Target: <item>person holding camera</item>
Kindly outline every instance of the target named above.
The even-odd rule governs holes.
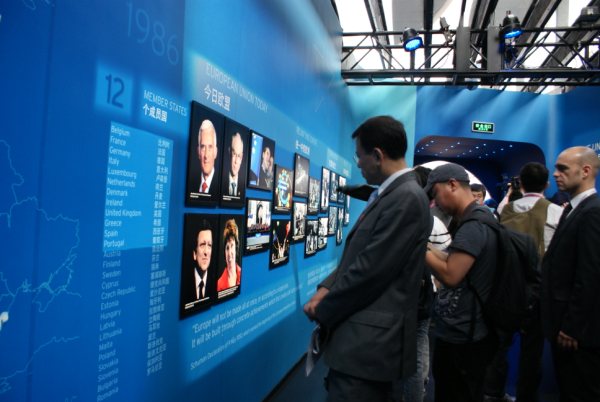
[[[548,170],[542,163],[531,162],[524,165],[521,169],[518,177],[512,179],[507,196],[504,201],[498,208],[501,223],[507,227],[520,232],[528,234],[534,239],[541,260],[555,232],[563,209],[559,206],[545,199],[544,192],[548,185],[549,174]],[[544,343],[541,327],[539,309],[524,322],[519,332],[520,338],[520,348],[519,365],[516,390],[517,402],[523,401],[534,402],[539,401],[538,390],[542,377],[542,358]],[[487,370],[484,390],[486,395],[485,402],[510,400],[505,393],[505,388],[508,372],[508,364],[507,355],[512,343],[513,333],[499,333],[500,347],[494,359]],[[514,194],[522,190],[522,197],[514,199]]]

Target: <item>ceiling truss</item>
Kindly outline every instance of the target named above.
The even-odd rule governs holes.
[[[577,86],[600,86],[600,21],[577,22],[571,27],[544,28],[561,3],[561,0],[533,0],[522,21],[523,35],[511,41],[501,40],[495,35],[500,28],[489,25],[500,0],[475,0],[469,23],[470,28],[459,27],[455,30],[432,30],[434,0],[424,0],[423,29],[417,32],[424,38],[424,47],[415,52],[424,52],[418,57],[412,54],[409,62],[404,61],[405,66],[394,55],[402,46],[394,43],[393,37],[402,36],[402,31],[388,31],[381,0],[364,0],[372,32],[342,33],[343,37],[358,37],[357,46],[342,46],[342,76],[348,85],[457,85],[502,87],[517,86],[523,91],[540,92],[548,86],[572,87]],[[371,52],[377,52],[382,62],[383,69],[370,70],[360,68],[360,62]],[[546,58],[534,68],[526,67],[536,51],[538,58],[541,48]],[[589,6],[600,6],[600,0],[590,0]],[[452,67],[447,63],[440,63],[440,59],[452,60]],[[438,35],[443,35],[443,40],[433,40]],[[464,0],[461,7],[461,15],[464,15]],[[417,64],[416,59],[425,61]],[[489,43],[495,39],[499,43]]]
[[[409,65],[403,65],[393,54],[393,49],[402,49],[401,45],[390,44],[392,35],[402,35],[401,31],[388,31],[353,33],[346,33],[342,35],[359,37],[358,45],[342,47],[342,76],[349,85],[467,85],[516,86],[533,89],[549,85],[570,86],[600,86],[600,66],[599,62],[600,40],[600,24],[586,27],[529,28],[523,29],[523,35],[515,40],[499,40],[497,27],[487,28],[492,31],[461,28],[457,30],[423,30],[417,32],[426,38],[442,35],[444,43],[436,44],[425,41],[423,48],[415,50],[427,55],[422,65],[415,65],[416,55],[412,52]],[[375,70],[358,69],[360,61],[371,51],[378,51],[387,61],[386,68]],[[536,49],[543,49],[547,54],[546,61],[538,68],[525,68],[526,62]],[[438,63],[431,63],[435,59],[453,59],[453,68],[441,68]],[[459,59],[456,55],[468,54],[468,62]],[[573,59],[578,59],[581,66],[575,67],[570,64]],[[360,49],[361,57],[355,57]],[[495,39],[498,43],[487,43]]]

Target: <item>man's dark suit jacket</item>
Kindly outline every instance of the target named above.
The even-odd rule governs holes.
[[[557,229],[545,254],[542,265],[542,287],[541,304],[544,335],[552,342],[556,341],[559,330],[576,339],[581,347],[596,348],[600,347],[600,292],[598,288],[600,281],[600,198],[595,194],[583,200]]]
[[[417,183],[413,172],[407,172],[396,179],[365,210],[348,235],[339,266],[320,285],[331,290],[316,308],[316,320],[332,333],[325,349],[325,361],[331,369],[360,378],[379,381],[391,381],[414,372],[416,365],[416,338],[417,304],[428,237],[431,231],[432,223],[426,195]]]

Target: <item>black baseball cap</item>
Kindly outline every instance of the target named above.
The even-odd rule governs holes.
[[[424,189],[428,195],[432,188],[435,183],[446,182],[452,179],[456,180],[456,181],[469,183],[469,177],[465,169],[460,165],[453,163],[447,163],[437,167],[430,173],[428,178],[427,183]]]

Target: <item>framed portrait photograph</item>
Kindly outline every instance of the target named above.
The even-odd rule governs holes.
[[[289,263],[289,255],[291,235],[291,223],[289,219],[274,219],[272,223],[272,233],[270,257],[270,267],[273,268]]]
[[[217,232],[218,226],[218,215],[202,214],[184,214],[184,221],[183,252],[182,257],[180,295],[180,318],[185,318],[209,307],[216,299],[216,278],[218,246]]]
[[[337,190],[338,186],[338,176],[335,172],[331,171],[330,176],[330,193],[329,198],[331,202],[337,202],[338,200],[338,194]]]
[[[344,215],[345,215],[343,207],[338,207],[336,234],[336,245],[338,245],[342,244],[343,240],[343,227]]]
[[[295,243],[303,241],[305,236],[305,227],[307,212],[307,203],[303,202],[294,201],[293,205],[292,220],[292,243]]]
[[[318,231],[319,221],[316,219],[306,220],[306,229],[305,246],[305,250],[304,254],[306,258],[307,257],[315,255],[318,250]]]
[[[345,196],[344,214],[343,225],[345,226],[349,225],[350,219],[350,203],[351,197],[347,196],[346,198]]]
[[[220,205],[224,207],[243,208],[245,201],[245,194],[247,177],[248,157],[248,136],[249,130],[244,126],[230,119],[225,118],[223,153],[223,162],[221,180],[221,192]]]
[[[338,218],[338,207],[336,206],[331,206],[329,207],[328,216],[328,230],[327,232],[328,236],[332,236],[336,234]]]
[[[339,175],[338,178],[338,189],[345,186],[346,184],[346,178],[343,176]],[[345,201],[345,194],[339,191],[337,193],[337,200],[338,202],[343,204]]]
[[[330,170],[324,167],[322,168],[321,189],[321,197],[320,208],[321,212],[327,212],[329,207],[330,175]]]
[[[250,132],[250,152],[248,176],[248,187],[253,188],[270,191],[273,189],[274,177],[275,143],[274,141],[262,135],[255,132]]]
[[[318,219],[319,225],[318,224],[318,229],[317,250],[321,250],[327,247],[328,225],[328,217],[319,217]]]
[[[237,296],[240,292],[242,281],[242,269],[241,246],[240,240],[244,238],[243,233],[243,215],[228,215],[220,215],[218,232],[219,250],[217,278],[216,291],[217,289],[217,301],[221,301],[227,299]]]
[[[247,198],[246,232],[244,254],[250,254],[268,250],[269,245],[271,222],[271,206],[272,202],[269,200]]]
[[[215,205],[220,198],[221,158],[221,151],[225,122],[225,117],[193,100],[191,110],[191,117],[188,147],[188,161],[185,203],[190,206],[207,205]]]
[[[285,213],[290,214],[292,205],[293,177],[293,171],[279,165],[275,165],[275,178],[273,200],[273,210],[277,213]]]
[[[309,179],[309,191],[307,211],[307,215],[317,215],[319,211],[320,207],[320,180],[311,176]]]
[[[309,159],[300,155],[296,152],[294,162],[294,190],[293,195],[298,197],[302,197],[306,198],[309,194]]]

